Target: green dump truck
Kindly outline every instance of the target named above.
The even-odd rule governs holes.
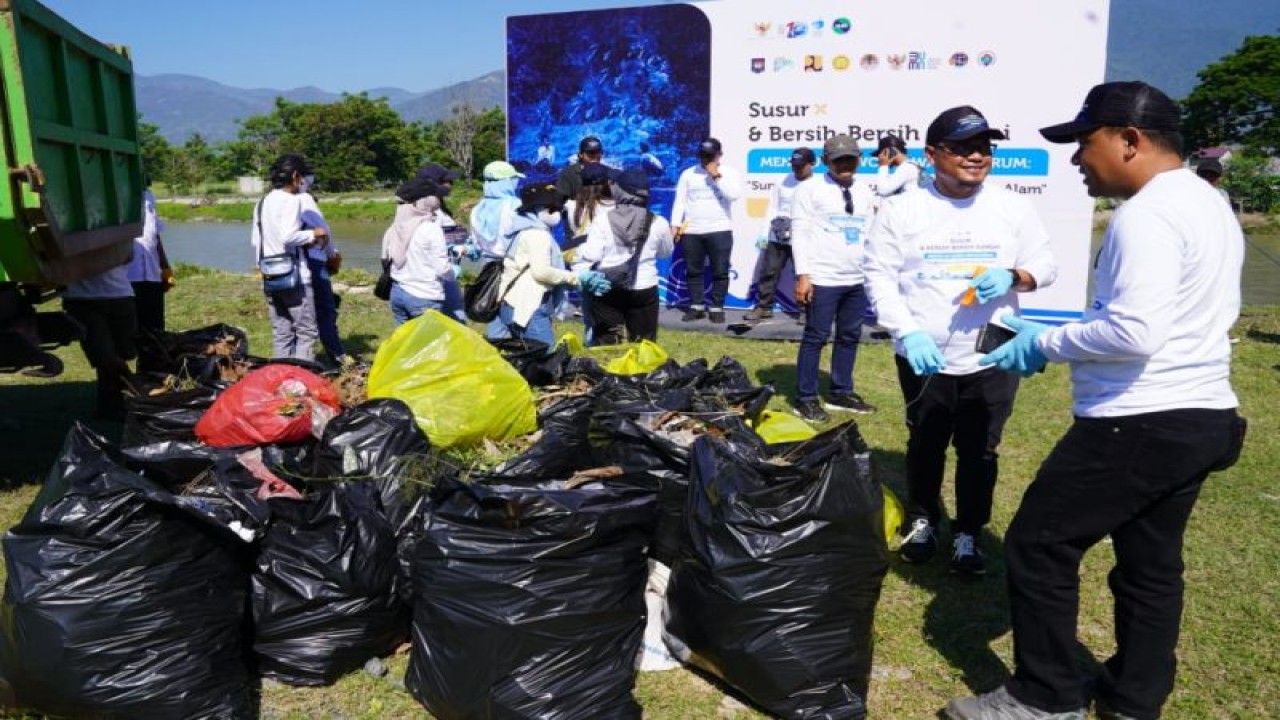
[[[141,234],[143,180],[131,60],[124,48],[108,46],[90,37],[34,0],[0,0],[0,155],[8,178],[0,197],[0,371],[25,369],[35,375],[56,371],[44,349],[74,337],[74,325],[54,313],[35,313],[35,305],[56,296],[58,287],[129,261],[133,238]]]

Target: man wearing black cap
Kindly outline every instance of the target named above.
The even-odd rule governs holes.
[[[873,192],[864,184],[855,182],[855,174],[862,157],[856,141],[850,135],[836,135],[825,142],[823,159],[828,172],[802,184],[794,194],[792,222],[792,246],[796,277],[795,299],[805,308],[805,326],[798,352],[796,413],[810,422],[825,422],[830,419],[818,397],[820,355],[835,325],[831,362],[830,389],[825,408],[865,414],[876,410],[854,391],[853,375],[862,324],[867,308],[863,269],[865,233],[876,210],[877,201]]]
[[[926,130],[926,152],[937,173],[929,187],[886,199],[868,240],[866,269],[869,293],[879,322],[895,340],[897,373],[904,400],[908,439],[906,456],[908,496],[899,556],[906,562],[921,563],[932,559],[937,549],[937,530],[944,515],[941,497],[948,447],[955,448],[955,518],[952,527],[951,572],[968,576],[985,575],[985,561],[977,541],[990,518],[993,493],[998,474],[997,451],[1004,425],[1011,413],[1019,378],[978,364],[976,344],[980,330],[1002,309],[1018,309],[1017,291],[1029,291],[1052,283],[1058,274],[1046,232],[1028,199],[999,187],[987,188],[984,183],[992,167],[993,139],[1004,138],[974,107],[960,106],[941,113]]]
[[[577,198],[583,184],[582,179],[582,172],[585,166],[591,164],[600,164],[603,158],[604,150],[600,139],[594,136],[587,136],[580,141],[578,150],[577,161],[561,169],[555,185],[565,198]]]
[[[905,141],[893,134],[887,134],[880,138],[876,153],[878,163],[876,191],[879,196],[888,197],[919,188],[922,173],[920,166],[909,160]]]
[[[1010,317],[1017,336],[981,360],[1015,372],[1034,373],[1048,361],[1071,363],[1075,421],[1039,469],[1004,537],[1016,668],[1007,685],[979,697],[953,700],[946,708],[950,718],[1084,718],[1087,704],[1075,661],[1080,562],[1087,549],[1110,537],[1116,561],[1108,580],[1114,599],[1116,653],[1105,662],[1095,688],[1095,709],[1100,719],[1157,718],[1174,682],[1183,590],[1182,540],[1188,519],[1207,474],[1233,465],[1244,439],[1229,376],[1231,351],[1228,333],[1238,316],[1244,245],[1239,223],[1214,190],[1182,165],[1179,107],[1165,94],[1143,82],[1112,82],[1093,87],[1075,120],[1040,130],[1049,142],[1078,142],[1072,162],[1079,166],[1090,196],[1126,199],[1112,217],[1094,265],[1094,296],[1081,321],[1054,328]]]
[[[732,229],[732,205],[744,192],[743,182],[736,170],[721,165],[722,147],[718,138],[706,138],[699,145],[697,151],[698,164],[682,172],[677,183],[671,218],[676,242],[682,242],[690,306],[681,319],[687,322],[709,318],[712,323],[725,323],[724,302],[728,291],[733,240]],[[704,289],[703,270],[709,260],[711,268],[710,309],[708,313]]]
[[[757,240],[757,247],[764,251],[757,283],[757,300],[755,308],[744,315],[744,321],[753,322],[772,317],[777,285],[782,271],[791,259],[791,222],[793,198],[797,187],[812,177],[816,161],[813,151],[807,147],[800,147],[793,151],[790,158],[792,172],[775,185],[769,197],[769,203],[765,216],[769,222],[766,234]]]
[[[1230,196],[1220,185],[1224,172],[1223,164],[1216,158],[1204,158],[1196,166],[1196,174],[1215,188],[1221,197],[1230,205],[1231,203]]]

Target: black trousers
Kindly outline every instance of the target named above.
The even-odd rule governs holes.
[[[614,289],[602,296],[591,297],[588,307],[593,333],[593,345],[612,345],[621,343],[628,339],[632,342],[646,340],[657,341],[659,299],[657,286],[641,290]]]
[[[777,286],[782,272],[788,262],[792,262],[792,250],[791,245],[770,241],[765,248],[757,283],[757,298],[756,307],[771,310],[775,302]]]
[[[63,299],[63,309],[84,327],[84,336],[81,343],[85,356],[97,374],[97,412],[104,416],[118,416],[124,409],[125,379],[130,371],[128,362],[137,356],[136,338],[138,331],[136,306],[134,297],[119,298]]]
[[[163,282],[140,281],[131,283],[134,288],[138,330],[141,334],[150,331],[161,332],[165,330],[165,290],[167,285]]]
[[[927,518],[936,526],[943,516],[941,494],[948,445],[954,446],[957,455],[955,482],[956,494],[956,515],[952,531],[977,534],[990,520],[993,493],[998,474],[998,448],[1004,426],[1011,413],[1019,381],[1019,376],[993,368],[969,375],[946,375],[916,376],[903,356],[895,356],[900,384],[903,393],[909,434],[906,460],[908,491],[905,516],[906,528],[917,518]]]
[[[1232,451],[1237,435],[1235,410],[1184,409],[1114,418],[1078,418],[1041,466],[1005,536],[1005,545],[1016,667],[1007,689],[1023,702],[1052,713],[1083,707],[1082,681],[1075,664],[1080,562],[1086,550],[1110,535],[1117,563],[1107,578],[1114,597],[1116,654],[1106,661],[1097,689],[1099,697],[1120,713],[1144,720],[1157,718],[1173,685],[1184,588],[1182,550],[1184,531],[1202,485],[1211,469]]]
[[[733,241],[733,237],[730,231],[702,234],[684,234],[682,242],[686,272],[686,278],[691,306],[697,308],[707,307],[707,302],[704,292],[704,269],[709,260],[712,279],[709,307],[717,309],[723,309],[728,290],[730,275],[730,264]]]

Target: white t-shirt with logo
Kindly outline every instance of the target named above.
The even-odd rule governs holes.
[[[867,241],[867,290],[879,323],[894,337],[897,353],[905,356],[900,340],[915,331],[927,331],[946,358],[945,375],[965,375],[983,370],[975,347],[979,330],[993,319],[1019,310],[1018,293],[1011,291],[984,304],[961,305],[971,280],[985,269],[1021,269],[1034,277],[1038,288],[1053,284],[1058,272],[1045,229],[1029,200],[1003,188],[984,186],[971,198],[957,199],[942,195],[931,185],[916,192],[900,194],[885,200]]]
[[[829,287],[842,287],[858,285],[864,282],[863,262],[866,233],[876,212],[878,200],[866,184],[854,180],[849,189],[854,213],[847,213],[843,189],[828,173],[801,183],[795,193],[792,208],[792,244],[795,275],[807,275],[814,285]]]

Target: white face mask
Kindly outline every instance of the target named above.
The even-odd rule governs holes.
[[[562,217],[560,212],[549,212],[544,210],[539,212],[538,217],[548,228],[553,228],[559,225],[561,222]]]
[[[315,179],[314,175],[306,175],[301,178],[298,184],[298,193],[304,193],[309,192],[310,188],[314,185]]]

